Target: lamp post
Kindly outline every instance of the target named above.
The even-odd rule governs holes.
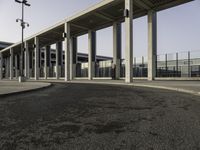
[[[22,18],[20,19],[16,19],[16,22],[20,22],[22,30],[22,37],[21,50],[20,65],[20,69],[19,73],[20,71],[19,78],[19,82],[25,81],[24,80],[24,75],[23,68],[24,52],[24,30],[27,24],[27,27],[29,27],[29,24],[26,22],[24,22],[24,5],[26,6],[30,6],[30,4],[28,4],[27,0],[21,0],[23,1],[15,0],[15,2],[20,3],[22,6]]]

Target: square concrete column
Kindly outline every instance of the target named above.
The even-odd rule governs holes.
[[[25,62],[24,60],[25,64],[25,75],[28,80],[30,77],[30,63],[29,65],[30,59],[29,61],[30,57],[28,56],[30,56],[29,52],[30,54],[29,50],[29,47],[28,42],[25,42]]]
[[[77,37],[71,37],[70,42],[70,80],[71,80],[75,79],[73,78],[76,77],[76,70],[77,56]]]
[[[35,80],[38,80],[39,78],[39,39],[40,38],[36,37],[34,39],[35,46],[34,44],[35,59],[35,65],[34,63],[35,67],[35,77],[34,75]]]
[[[8,57],[5,57],[4,60],[4,65],[5,63],[4,70],[4,75],[5,79],[8,79],[8,66],[9,64]]]
[[[113,63],[115,66],[115,75],[116,79],[119,79],[120,78],[120,74],[121,58],[121,23],[119,23],[115,22],[113,25]]]
[[[148,80],[151,81],[155,79],[156,75],[156,67],[157,65],[156,66],[157,59],[156,61],[157,57],[157,15],[155,11],[151,10],[148,13]]]
[[[57,42],[56,45],[56,79],[59,79],[61,75],[61,71],[62,59],[62,51],[63,47],[62,46],[62,42]]]
[[[125,17],[125,82],[127,83],[131,83],[133,80],[133,0],[125,0],[125,12],[127,12],[123,14],[127,15]]]
[[[15,57],[15,64],[14,62],[15,66],[15,78],[17,79],[19,75],[18,73],[19,65],[18,61],[19,63],[18,58],[18,54],[16,54]]]
[[[14,79],[13,78],[13,55],[14,57],[13,53],[13,49],[11,47],[10,52],[10,80]]]
[[[29,62],[30,68],[29,73],[30,71],[30,77],[33,77],[34,76],[32,70],[33,72],[33,67],[34,69],[33,64],[33,55],[34,51],[32,50],[33,51],[29,51]]]
[[[94,79],[92,78],[95,77],[95,70],[96,54],[96,33],[95,31],[91,31],[91,29],[88,33],[88,48],[89,52],[88,57],[88,79],[90,80]]]
[[[6,71],[5,74],[6,79],[9,79],[10,75],[10,57],[8,57],[6,58],[5,71]]]
[[[1,51],[0,53],[0,80],[2,80],[3,76],[3,57]]]
[[[70,25],[69,23],[65,23],[65,38],[64,36],[65,44],[65,81],[69,81],[70,79]]]
[[[39,49],[38,53],[39,51],[38,58],[39,63],[38,74],[38,78],[42,77],[41,76],[41,68],[42,66],[41,61],[42,63],[41,58],[41,53],[42,49],[40,47]]]
[[[45,78],[46,80],[48,76],[49,78],[49,70],[51,58],[51,54],[50,53],[51,48],[49,45],[45,47],[45,53],[44,51],[45,57],[44,55],[45,59],[44,65],[45,69],[44,68],[45,71]]]

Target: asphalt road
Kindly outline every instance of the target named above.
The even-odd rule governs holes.
[[[43,150],[200,150],[200,97],[190,95],[171,91],[127,86],[111,85],[79,84],[54,84],[52,87],[38,91],[0,98],[0,150],[32,150],[30,149]]]

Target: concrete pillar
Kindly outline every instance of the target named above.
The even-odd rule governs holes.
[[[32,71],[33,67],[33,51],[29,51],[29,68],[30,66],[29,72],[29,76],[32,77],[33,77]]]
[[[47,48],[45,46],[44,53],[44,79],[47,79]]]
[[[10,80],[14,79],[13,78],[13,49],[11,47],[10,52]]]
[[[47,79],[48,76],[49,78],[49,70],[51,58],[50,60],[51,56],[50,52],[51,48],[50,46],[46,46],[45,49],[45,54],[44,52],[45,56],[45,60],[44,65],[45,69],[43,70],[45,70],[45,74],[43,75],[45,75],[45,79]]]
[[[28,80],[30,77],[30,66],[29,61],[30,63],[30,56],[29,58],[30,54],[29,55],[30,51],[29,53],[29,47],[28,42],[25,42],[25,62],[24,60],[25,64],[25,75]]]
[[[120,77],[120,69],[121,63],[120,65],[121,61],[121,25],[120,23],[116,23],[116,21],[113,25],[113,64],[114,64],[116,68],[115,69],[115,75],[116,79],[119,79]]]
[[[41,70],[42,66],[42,52],[43,48],[40,48],[39,51],[39,64],[40,72],[43,70]],[[40,73],[40,76],[39,77],[42,75]]]
[[[73,78],[76,77],[76,70],[77,56],[77,37],[71,37],[70,42],[70,80],[71,80],[75,79]]]
[[[61,72],[62,58],[62,51],[63,47],[62,46],[62,42],[57,42],[56,45],[56,79],[59,79],[61,76]]]
[[[10,73],[10,57],[8,57],[7,56],[6,61],[5,67],[6,71],[5,75],[6,79],[9,79]]]
[[[6,56],[4,59],[4,78],[7,79],[8,77],[8,58]]]
[[[16,79],[17,79],[19,75],[18,72],[18,55],[16,53],[15,58],[15,64],[14,62],[15,66],[15,75]]]
[[[39,39],[40,38],[36,37],[34,39],[35,47],[34,45],[35,59],[35,65],[34,63],[35,67],[35,77],[34,75],[35,80],[38,80],[39,78]]]
[[[89,49],[88,58],[88,79],[90,80],[94,79],[92,78],[95,77],[95,70],[96,54],[96,33],[95,31],[91,31],[91,29],[88,33],[88,51]]]
[[[38,80],[41,76],[41,67],[42,69],[41,60],[41,50],[42,52],[41,48],[39,48],[38,55],[38,61],[39,65],[38,70]]]
[[[2,80],[3,76],[3,57],[1,51],[0,53],[0,80]]]
[[[125,19],[125,82],[127,83],[131,83],[133,80],[133,0],[125,0],[125,10],[126,14]]]
[[[155,11],[151,10],[148,13],[148,80],[151,81],[155,79],[156,75],[156,67],[157,65],[156,66],[157,59],[156,61],[157,57],[157,15]]]
[[[70,79],[70,25],[69,23],[65,23],[65,39],[64,37],[65,43],[65,81],[69,81]]]

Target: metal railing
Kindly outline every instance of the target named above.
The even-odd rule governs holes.
[[[200,51],[194,51],[192,52],[188,52],[174,53],[162,55],[158,55],[157,58],[157,77],[200,77]]]
[[[170,53],[169,54],[157,55],[157,59],[156,64],[157,64],[156,71],[156,77],[164,77],[162,78],[169,77],[200,77],[200,51],[194,51],[190,52]],[[147,57],[142,57],[138,58],[134,58],[133,63],[133,77],[147,77],[148,75],[148,66]],[[112,73],[112,60],[108,60],[104,61],[101,61],[97,63],[96,62],[95,71],[95,76],[98,77],[111,77]],[[87,77],[88,75],[88,63],[78,63],[76,69],[77,73],[77,77]],[[121,59],[120,73],[120,77],[125,77],[125,60]]]

